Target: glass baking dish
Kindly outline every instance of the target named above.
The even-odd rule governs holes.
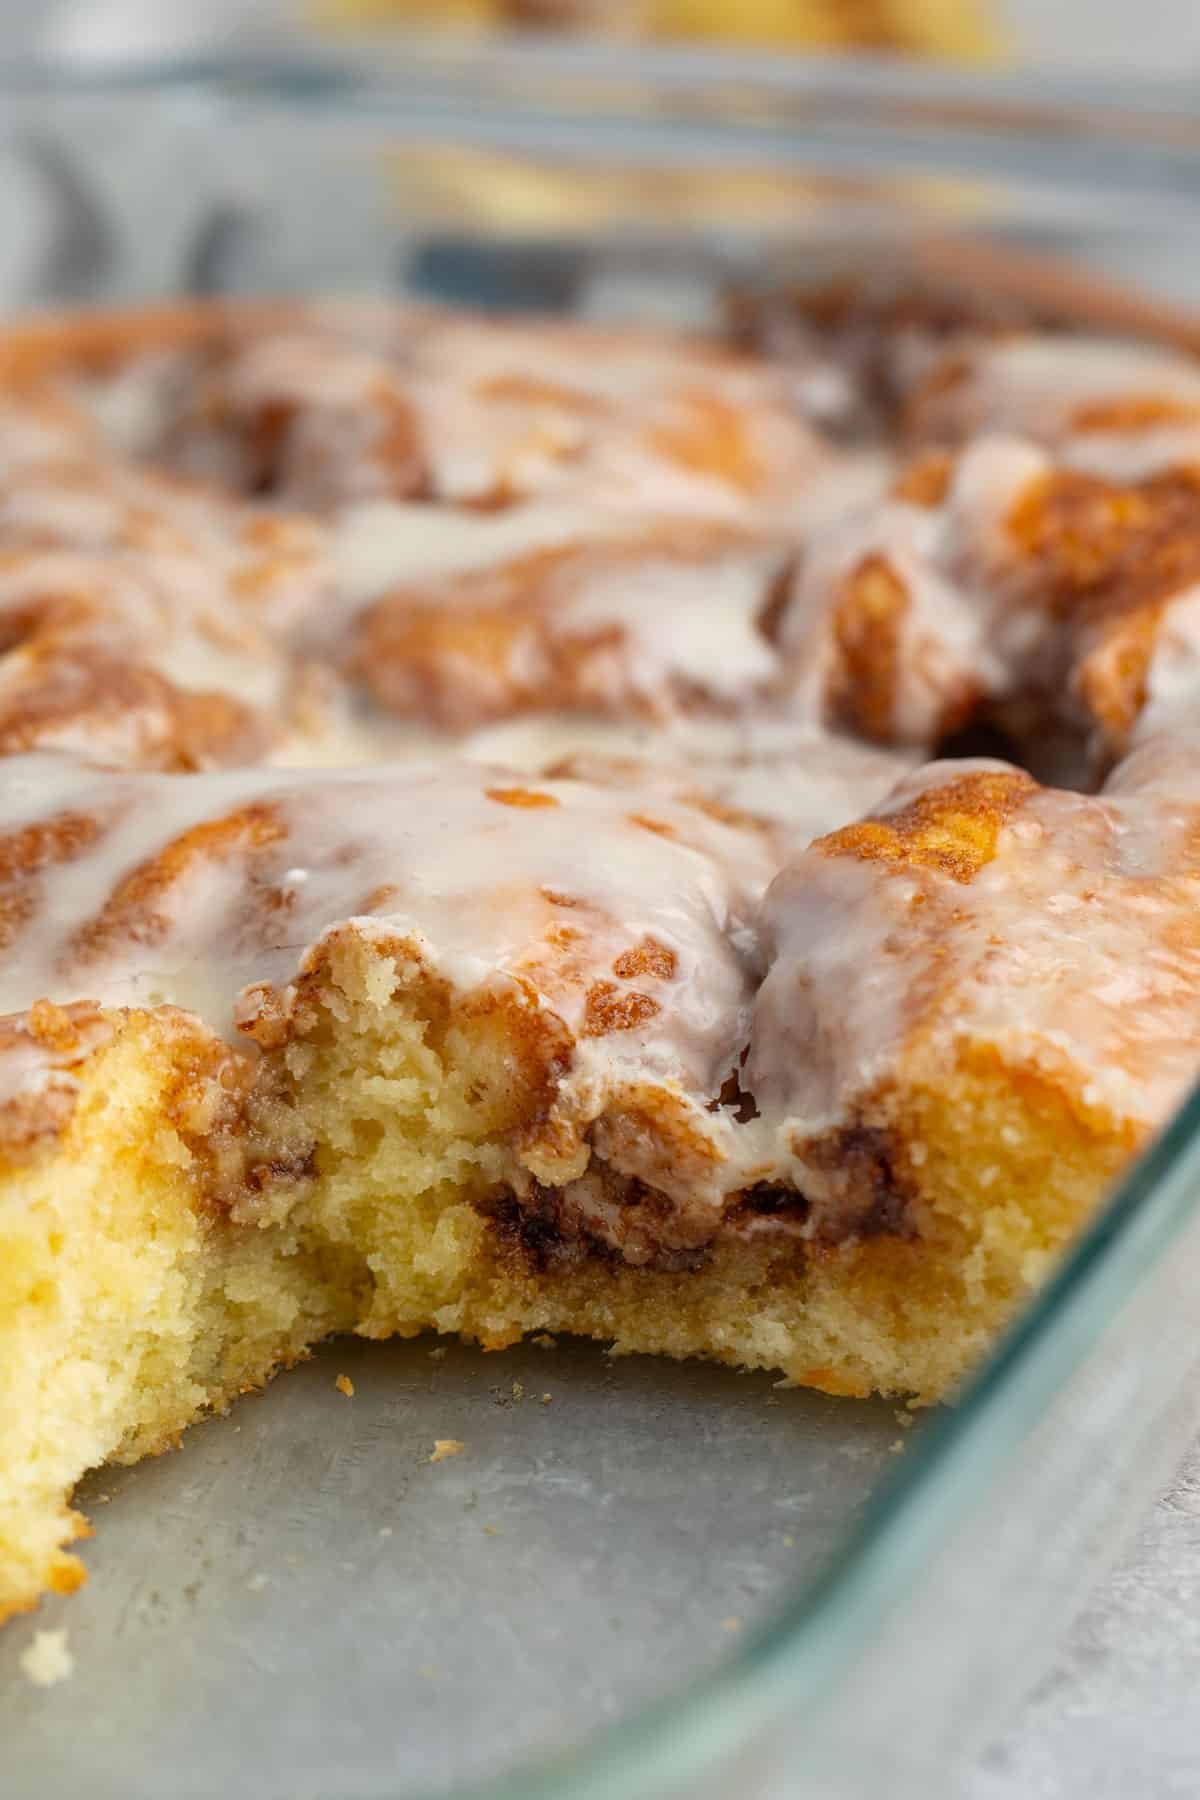
[[[112,1800],[250,1793],[308,1800],[455,1795],[832,1797],[938,1795],[1036,1676],[1078,1601],[1200,1422],[1200,1096],[1143,1159],[957,1407],[921,1420],[716,1369],[607,1358],[598,1345],[525,1346],[493,1357],[459,1345],[338,1343],[226,1418],[194,1428],[178,1455],[90,1478],[82,1503],[97,1524],[88,1589],[7,1630],[0,1644],[0,1738],[5,1796]],[[3,74],[0,126],[0,304],[10,311],[194,293],[403,291],[479,304],[714,322],[731,283],[762,285],[886,261],[1079,297],[1045,252],[1088,271],[1083,304],[1100,323],[1183,330],[1176,308],[1200,294],[1199,134],[1184,86],[967,76],[712,55],[408,46],[279,61]],[[18,1670],[32,1631],[65,1626],[76,1664],[73,1683],[40,1692]],[[428,1444],[450,1435],[468,1454],[430,1470]],[[352,1406],[333,1387],[337,1371],[354,1380]]]

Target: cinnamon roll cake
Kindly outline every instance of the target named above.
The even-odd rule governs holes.
[[[153,1452],[332,1333],[458,1332],[493,1348],[550,1329],[635,1349],[771,1369],[834,1394],[950,1394],[1200,1069],[1200,792],[1193,706],[1200,525],[1185,359],[1026,333],[938,346],[974,372],[924,389],[859,442],[814,426],[796,353],[407,308],[259,305],[64,320],[9,330],[0,359],[0,1616],[82,1581],[72,1489],[88,1468]],[[988,358],[1024,356],[1053,374],[1062,351],[1062,398],[996,374]],[[1035,753],[1051,735],[1074,749],[1073,776],[1049,783]],[[983,731],[1009,756],[955,755]]]

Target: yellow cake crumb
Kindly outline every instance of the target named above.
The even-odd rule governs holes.
[[[28,1680],[38,1687],[49,1688],[69,1679],[74,1672],[74,1659],[67,1645],[67,1633],[65,1629],[37,1630],[32,1641],[19,1658],[21,1668]]]
[[[0,1319],[24,1348],[6,1371],[9,1404],[0,1420],[0,1618],[81,1584],[84,1567],[65,1547],[88,1530],[70,1495],[85,1470],[165,1450],[200,1412],[221,1409],[337,1332],[376,1338],[433,1328],[500,1348],[528,1334],[543,1349],[557,1342],[550,1328],[611,1343],[616,1354],[714,1355],[731,1364],[777,1372],[780,1405],[798,1380],[838,1393],[946,1394],[989,1343],[1026,1290],[1027,1257],[1066,1242],[1123,1152],[1049,1106],[1044,1086],[1017,1087],[970,1068],[905,1092],[914,1135],[929,1150],[924,1172],[942,1201],[913,1240],[880,1234],[815,1255],[781,1254],[766,1236],[716,1242],[700,1265],[682,1272],[586,1258],[534,1267],[477,1203],[503,1184],[514,1097],[506,1085],[521,1021],[447,1012],[444,993],[421,974],[379,1002],[374,947],[348,938],[326,976],[306,1040],[275,1056],[269,1095],[255,1121],[254,1153],[273,1167],[304,1159],[305,1180],[282,1184],[246,1230],[207,1204],[202,1169],[175,1127],[178,1094],[195,1090],[212,1042],[153,1014],[134,1015],[85,1068],[70,1123],[56,1141],[0,1182]],[[1001,1123],[1020,1118],[1028,1140],[993,1195],[982,1196],[973,1180],[981,1140],[995,1163]],[[434,1445],[432,1462],[461,1454],[464,1444],[448,1438]],[[510,1379],[498,1390],[505,1405],[525,1391]]]
[[[349,1376],[343,1373],[339,1373],[334,1384],[337,1390],[346,1397],[353,1397],[355,1393],[355,1385]]]
[[[434,1449],[428,1460],[433,1464],[459,1455],[466,1449],[464,1441],[449,1438],[435,1440]]]

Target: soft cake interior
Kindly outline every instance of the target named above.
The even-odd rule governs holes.
[[[71,1490],[88,1468],[153,1452],[332,1333],[456,1332],[497,1348],[532,1330],[581,1332],[624,1350],[707,1356],[841,1394],[949,1394],[1195,1075],[1200,961],[1195,717],[1198,385],[1193,363],[1014,334],[987,317],[858,321],[855,305],[820,324],[809,351],[746,359],[671,335],[475,320],[404,308],[222,307],[55,321],[0,337],[3,617],[0,818],[0,1618],[81,1581]],[[1092,783],[1147,727],[1175,744],[1163,777],[1128,765],[1090,808],[994,764],[892,782],[945,739],[998,732],[1040,768],[1071,746],[1075,781]],[[795,406],[805,372],[832,375],[865,429],[823,435]],[[300,778],[295,765],[381,764],[364,782]]]
[[[521,1009],[454,1001],[442,983],[349,936],[326,963],[291,1036],[248,1065],[198,1028],[153,1013],[131,1014],[87,1066],[71,1121],[57,1144],[9,1169],[0,1188],[0,1311],[6,1384],[0,1423],[0,1615],[32,1606],[43,1589],[70,1590],[83,1579],[82,1564],[62,1546],[88,1529],[69,1496],[88,1468],[166,1449],[198,1414],[222,1407],[333,1331],[408,1335],[433,1327],[501,1348],[527,1331],[562,1330],[613,1340],[618,1350],[713,1356],[737,1365],[772,1368],[835,1393],[944,1393],[979,1353],[1047,1257],[1065,1240],[1128,1150],[1054,1091],[967,1060],[948,1084],[919,1085],[892,1100],[882,1181],[918,1181],[925,1200],[918,1235],[862,1234],[840,1243],[748,1232],[720,1237],[685,1270],[630,1265],[601,1243],[563,1236],[513,1198],[513,1146],[544,1113],[546,1058]],[[750,1191],[741,1205],[769,1226],[772,1205],[804,1202]]]

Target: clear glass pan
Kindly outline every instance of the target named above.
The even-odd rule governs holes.
[[[597,1347],[525,1348],[491,1359],[462,1347],[337,1345],[231,1415],[193,1430],[179,1456],[91,1479],[84,1504],[97,1521],[89,1589],[35,1621],[68,1627],[77,1665],[73,1684],[35,1693],[17,1669],[34,1624],[11,1627],[0,1646],[0,1734],[4,1792],[14,1800],[251,1794],[322,1800],[424,1795],[850,1797],[937,1795],[1023,1687],[1200,1417],[1200,1098],[1194,1099],[1138,1167],[958,1407],[905,1431],[890,1409],[788,1391],[724,1371],[608,1361]],[[316,59],[76,73],[10,69],[0,82],[0,304],[11,310],[199,292],[412,291],[486,303],[710,320],[730,279],[764,282],[891,258],[928,268],[997,247],[1035,257],[1020,280],[1058,280],[1035,261],[1049,250],[1093,272],[1092,312],[1120,323],[1128,304],[1100,281],[1135,278],[1157,304],[1200,296],[1200,133],[1184,86],[966,76],[690,54],[408,47]],[[428,1445],[453,1434],[468,1453],[430,1469]],[[333,1390],[336,1371],[354,1376],[353,1404]],[[1147,324],[1181,328],[1151,306]]]

